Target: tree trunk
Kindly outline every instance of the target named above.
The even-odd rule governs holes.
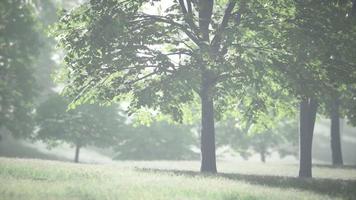
[[[300,142],[299,140],[300,146],[300,152],[299,157],[300,161],[299,172],[299,177],[312,177],[312,146],[313,136],[315,121],[316,117],[317,105],[316,101],[310,98],[306,98],[301,101],[300,106]]]
[[[201,142],[201,172],[217,173],[216,165],[215,138],[214,115],[214,108],[213,99],[210,93],[211,92],[211,88],[207,82],[203,81],[201,89],[201,95],[200,93],[201,99],[202,119]]]
[[[75,155],[74,162],[77,163],[79,162],[79,157],[80,149],[80,145],[76,145],[75,148]]]
[[[261,162],[265,163],[266,161],[266,155],[264,151],[262,151],[261,153],[260,151],[260,156]]]
[[[330,116],[331,118],[331,146],[332,160],[332,164],[335,166],[339,165],[343,165],[342,152],[341,148],[340,133],[340,125],[339,106],[339,100],[340,99],[336,98],[334,99],[333,99]]]

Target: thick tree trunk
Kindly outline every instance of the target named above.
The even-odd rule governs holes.
[[[75,148],[75,153],[74,162],[77,163],[79,162],[79,157],[80,149],[80,145],[76,145]]]
[[[313,136],[315,121],[316,117],[317,105],[316,101],[310,98],[306,98],[301,101],[300,106],[300,142],[299,140],[300,146],[300,151],[299,158],[300,160],[299,177],[312,177],[312,146]]]
[[[337,98],[335,98],[332,103],[331,111],[330,115],[331,119],[331,146],[332,160],[332,164],[335,166],[339,165],[343,165],[342,152],[341,148],[340,133],[340,125],[339,106],[339,99]]]
[[[217,171],[216,165],[215,138],[214,115],[214,108],[213,99],[210,93],[211,88],[210,88],[209,84],[204,81],[203,82],[200,95],[201,97],[202,120],[201,141],[201,172],[205,172],[216,173]]]
[[[202,0],[204,1],[199,0],[198,2],[199,12],[199,24],[201,35],[203,40],[208,42],[209,40],[209,27],[211,20],[213,10],[214,0]]]

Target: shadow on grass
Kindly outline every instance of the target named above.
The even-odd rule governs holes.
[[[286,188],[290,188],[308,191],[317,193],[322,194],[326,194],[332,197],[340,197],[344,199],[352,200],[356,200],[356,180],[329,179],[325,178],[302,178],[282,176],[260,175],[255,175],[232,173],[227,173],[209,174],[192,171],[169,170],[155,169],[141,168],[137,168],[137,170],[145,172],[164,173],[172,173],[178,175],[184,175],[194,177],[221,177],[226,178],[230,180],[237,181],[243,181],[251,184],[262,185],[271,187]]]
[[[339,169],[356,169],[356,165],[336,165],[320,164],[313,164],[313,168],[314,166],[317,167],[324,168]]]

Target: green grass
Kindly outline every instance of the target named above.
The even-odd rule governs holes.
[[[29,200],[33,199],[60,200],[75,200],[79,199],[88,200],[103,200],[107,199],[120,200],[130,199],[137,200],[164,200],[168,199],[179,200],[228,200],[239,199],[244,200],[273,199],[286,199],[290,200],[297,199],[314,199],[318,200],[335,199],[356,199],[356,168],[332,168],[319,166],[314,168],[315,179],[298,179],[293,177],[296,173],[297,167],[293,165],[279,165],[248,163],[219,163],[221,174],[215,175],[202,175],[195,171],[199,166],[199,162],[171,162],[167,161],[155,162],[139,162],[129,161],[103,165],[76,164],[54,161],[0,158],[0,200]]]

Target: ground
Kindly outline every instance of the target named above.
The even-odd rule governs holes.
[[[74,164],[67,162],[21,159],[0,158],[0,200],[38,200],[42,199],[55,200],[114,200],[118,199],[123,200],[131,199],[136,200],[164,200],[168,199],[179,200],[233,200],[286,199],[290,200],[305,199],[321,200],[332,199],[356,199],[356,169],[351,167],[337,168],[322,166],[315,166],[313,170],[315,178],[311,179],[300,179],[294,178],[297,172],[297,165],[246,163],[240,163],[218,162],[220,174],[216,175],[202,175],[196,171],[200,167],[198,162],[179,161],[175,162],[167,161],[141,162],[129,161],[110,164]]]

